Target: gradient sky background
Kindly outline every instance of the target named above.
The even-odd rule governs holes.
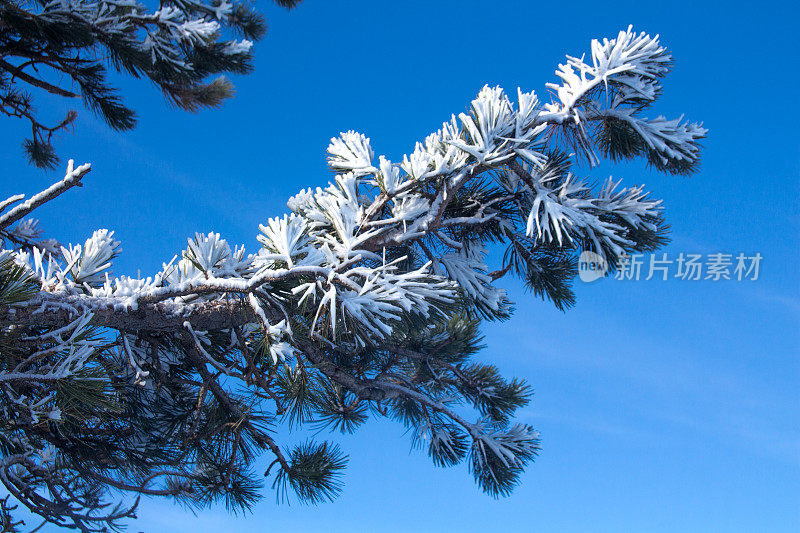
[[[536,91],[542,95],[563,55],[588,53],[590,38],[613,37],[629,24],[660,36],[678,61],[653,114],[686,115],[710,128],[700,173],[690,178],[657,175],[638,164],[601,167],[585,173],[599,178],[622,177],[627,185],[645,182],[665,203],[673,240],[665,252],[763,254],[758,281],[577,281],[578,305],[564,314],[526,294],[517,281],[503,280],[518,308],[510,322],[484,326],[488,347],[482,355],[509,375],[525,377],[537,391],[534,401],[519,417],[542,432],[543,452],[511,497],[494,501],[476,488],[465,466],[438,470],[422,452],[412,452],[400,425],[371,421],[354,436],[338,439],[351,458],[344,491],[338,502],[315,507],[276,505],[271,490],[251,515],[234,517],[217,507],[195,517],[164,501],[145,501],[130,531],[342,531],[743,532],[800,530],[800,282],[800,194],[798,136],[797,8],[794,3],[710,2],[661,3],[635,2],[405,2],[308,0],[289,14],[262,0],[271,31],[256,48],[257,65],[253,75],[235,79],[238,95],[221,109],[193,115],[167,108],[160,94],[146,82],[123,81],[124,94],[141,116],[137,130],[117,135],[81,108],[75,135],[62,135],[55,146],[60,156],[94,164],[83,186],[37,212],[48,235],[64,242],[81,242],[100,226],[115,230],[124,251],[114,268],[117,274],[152,275],[198,231],[220,231],[227,240],[255,249],[258,224],[285,211],[285,200],[302,187],[324,185],[329,178],[323,156],[330,137],[351,127],[370,136],[376,151],[396,161],[452,114],[462,111],[484,83]],[[26,131],[23,123],[3,118],[0,183],[4,195],[37,192],[64,174],[35,170],[24,163],[19,144]],[[39,99],[41,110],[60,114],[65,102]]]

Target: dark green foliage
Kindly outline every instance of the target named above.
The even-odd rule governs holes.
[[[228,14],[218,14],[216,9],[221,3],[216,0],[176,1],[153,5],[120,6],[116,4],[83,4],[70,7],[33,0],[5,0],[0,6],[0,114],[26,119],[31,124],[31,136],[23,141],[23,148],[32,165],[51,169],[60,161],[51,142],[54,135],[68,128],[78,115],[72,109],[59,124],[45,125],[32,103],[32,91],[43,91],[69,99],[81,99],[86,107],[117,131],[129,130],[136,125],[136,115],[108,80],[106,67],[129,76],[148,79],[163,92],[168,101],[180,108],[190,111],[217,107],[233,95],[233,85],[221,73],[246,74],[252,70],[252,52],[246,48],[235,48],[234,37],[259,40],[267,30],[264,18],[247,2],[236,2]],[[170,31],[169,24],[179,24],[185,20],[220,24],[220,30],[215,33],[204,31],[188,36]],[[184,18],[159,20],[148,8],[177,8],[183,12]],[[277,4],[286,8],[295,7],[301,0],[277,0]]]
[[[459,464],[464,458],[469,448],[469,438],[463,431],[453,424],[444,423],[432,426],[429,435],[427,435],[428,443],[428,447],[427,451],[433,462],[436,466],[443,467],[449,467]]]
[[[632,251],[640,253],[650,253],[660,249],[667,245],[670,241],[669,235],[670,227],[665,221],[662,215],[648,218],[648,223],[652,225],[653,229],[638,228],[628,227],[627,238],[634,243],[631,247]]]
[[[367,404],[348,392],[339,385],[326,380],[321,380],[320,389],[317,393],[317,400],[315,420],[316,427],[321,430],[323,428],[348,434],[354,433],[368,418],[368,409]]]
[[[643,156],[650,166],[659,171],[679,175],[690,175],[696,172],[699,168],[700,163],[699,159],[689,160],[668,157],[649,146],[642,136],[636,131],[629,121],[624,120],[614,117],[606,117],[598,122],[594,139],[604,156],[616,161],[627,160]]]
[[[494,180],[488,179],[477,179],[469,182],[460,189],[448,205],[446,213],[447,218],[468,217],[473,216],[476,206],[488,204],[492,207],[486,214],[493,216],[496,220],[484,224],[456,225],[446,229],[445,233],[455,241],[460,242],[496,242],[504,239],[505,235],[498,219],[512,220],[518,217],[518,210],[514,195],[510,195],[497,186]]]
[[[527,384],[522,381],[515,379],[509,382],[502,378],[498,369],[492,365],[475,363],[460,367],[460,372],[462,381],[461,390],[467,399],[484,415],[494,422],[506,423],[518,408],[523,407],[529,403],[532,392]]]
[[[519,481],[519,477],[524,469],[520,466],[514,465],[508,466],[504,464],[491,449],[486,452],[473,445],[470,454],[470,470],[476,482],[481,489],[495,498],[501,496],[508,496]],[[481,457],[485,452],[486,458]]]
[[[598,131],[596,140],[604,156],[615,162],[622,160],[627,160],[639,156],[644,148],[645,144],[642,138],[633,128],[629,122],[613,117],[606,117],[598,123]]]
[[[54,168],[59,161],[58,157],[55,153],[55,149],[49,141],[36,138],[31,139],[24,139],[22,146],[29,163],[42,168]]]
[[[508,496],[519,482],[519,478],[523,471],[522,465],[504,463],[492,449],[480,446],[475,441],[470,451],[470,470],[477,484],[483,491],[496,498],[500,496]]]
[[[657,151],[647,147],[645,155],[649,165],[658,171],[678,175],[690,176],[698,171],[700,166],[700,159],[689,161],[683,159],[669,158],[665,157]]]
[[[495,497],[508,496],[518,483],[525,466],[538,455],[539,445],[539,437],[525,437],[519,440],[514,439],[515,431],[522,429],[531,429],[526,426],[516,425],[508,434],[498,433],[490,434],[483,438],[475,439],[470,450],[470,469],[477,484],[487,493]],[[507,453],[498,453],[499,445],[503,445]]]
[[[299,426],[311,420],[314,406],[318,401],[315,381],[317,377],[309,375],[301,366],[292,368],[284,364],[277,373],[277,382],[279,393],[283,402],[284,413],[283,418],[288,421],[290,428]]]
[[[220,107],[225,100],[233,96],[234,92],[233,84],[226,77],[218,77],[206,85],[195,87],[188,87],[177,90],[170,94],[173,103],[178,107],[187,111],[196,112],[204,107],[209,108],[215,108]]]
[[[0,306],[5,306],[26,301],[32,298],[38,293],[40,288],[38,282],[27,269],[17,264],[11,256],[3,253],[0,257]]]
[[[193,476],[192,480],[197,488],[191,492],[193,502],[206,504],[223,501],[227,511],[249,511],[255,502],[260,499],[263,486],[263,482],[259,480],[251,473],[246,471],[244,461],[228,473],[229,464],[224,464],[209,462],[203,465],[207,470]]]
[[[460,363],[466,361],[485,347],[482,343],[483,339],[480,333],[480,320],[461,312],[456,312],[450,316],[431,323],[426,321],[421,324],[411,321],[405,322],[395,329],[394,336],[400,344],[412,350],[435,353],[437,358],[448,363]]]
[[[261,238],[273,264],[242,263],[217,236],[196,235],[178,265],[191,283],[160,285],[114,308],[77,307],[56,325],[49,319],[72,305],[98,296],[67,271],[39,284],[5,255],[0,257],[0,470],[22,474],[0,480],[19,502],[54,524],[97,532],[118,527],[136,508],[109,507],[120,493],[168,497],[195,509],[221,502],[232,512],[250,511],[266,484],[276,490],[277,498],[315,504],[336,498],[347,458],[333,443],[309,441],[284,449],[276,438],[309,430],[353,434],[370,416],[394,419],[405,427],[413,448],[427,453],[434,465],[446,468],[466,461],[480,489],[495,497],[508,495],[540,451],[539,433],[512,418],[531,401],[533,391],[524,380],[503,377],[496,366],[474,360],[481,348],[480,320],[503,320],[514,310],[495,282],[510,273],[522,279],[529,290],[563,310],[573,305],[578,253],[591,250],[605,257],[612,272],[628,254],[654,251],[665,243],[667,227],[656,203],[640,188],[617,189],[617,183],[591,184],[573,176],[571,149],[594,163],[596,151],[616,161],[640,156],[664,172],[683,172],[681,150],[692,157],[705,131],[701,126],[638,118],[651,96],[627,95],[613,79],[607,87],[598,86],[547,128],[551,145],[492,159],[475,156],[462,170],[434,171],[406,182],[400,195],[392,193],[380,176],[355,181],[355,190],[342,191],[346,177],[337,177],[343,196],[316,194],[364,212],[357,248],[337,231],[351,222],[324,209],[312,213],[302,195],[291,202],[302,219],[271,242],[267,230]],[[1,15],[64,52],[91,46],[107,47],[113,69],[154,80],[174,105],[189,110],[216,106],[233,92],[222,72],[246,73],[251,67],[250,56],[209,34],[156,59],[138,52],[130,34],[100,35],[84,23],[66,29],[64,20],[32,21],[30,12],[6,9]],[[85,103],[117,129],[131,128],[133,118],[105,81],[105,68],[91,58],[72,69]],[[29,117],[30,97],[12,86],[22,66],[3,66],[0,78],[8,87],[2,102],[9,115]],[[248,8],[236,5],[227,28],[235,34],[259,36],[264,22]],[[29,150],[42,165],[55,160],[49,136],[59,128],[35,127]],[[285,257],[282,238],[340,256],[296,269],[313,251]],[[29,237],[34,225],[0,233],[16,250],[39,251],[45,246]],[[401,223],[395,209],[407,200],[430,200],[428,213]],[[500,270],[489,271],[489,250],[503,242],[506,247]],[[643,139],[661,136],[673,145],[657,154]],[[255,461],[264,454],[275,458],[262,477],[254,472]],[[50,313],[39,323],[31,310],[45,299]],[[619,107],[602,109],[602,98],[625,96]],[[0,499],[0,519],[8,530],[9,510]],[[190,0],[174,0],[174,5],[198,10]],[[192,69],[174,67],[177,59],[192,64]],[[86,308],[100,310],[91,323]],[[82,513],[108,513],[87,519]]]
[[[277,491],[279,500],[285,501],[288,497],[287,490],[290,486],[301,503],[319,503],[325,501],[332,501],[342,489],[341,472],[346,466],[347,459],[338,446],[325,442],[319,443],[307,442],[296,446],[288,455],[290,461],[289,468],[282,468],[276,476],[273,486]]]
[[[574,305],[575,297],[571,284],[578,273],[577,255],[571,250],[538,242],[522,234],[516,234],[510,237],[510,243],[505,252],[503,262],[505,268],[510,268],[525,281],[526,287],[537,296],[549,299],[560,310],[564,310]]]
[[[84,104],[99,117],[105,121],[111,128],[117,131],[131,130],[136,124],[135,112],[124,105],[118,91],[108,85],[105,68],[100,64],[92,64],[87,66],[76,67],[72,74],[80,89]]]

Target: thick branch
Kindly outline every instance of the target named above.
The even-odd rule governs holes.
[[[79,295],[71,296],[54,293],[42,293],[29,302],[27,307],[19,308],[0,308],[0,323],[12,323],[19,327],[29,326],[46,327],[60,327],[70,322],[81,309],[90,309],[93,313],[92,324],[130,333],[146,333],[174,332],[181,329],[184,322],[189,321],[193,328],[200,330],[215,330],[228,328],[254,322],[256,319],[249,305],[236,299],[225,301],[218,300],[191,304],[177,304],[170,302],[141,306],[137,309],[115,307],[120,301],[112,298],[101,298]],[[281,320],[277,315],[273,318]]]
[[[68,91],[44,81],[29,75],[19,68],[1,59],[0,60],[0,67],[1,67],[11,73],[16,77],[30,84],[56,95],[66,97],[78,97],[78,95],[72,92]]]

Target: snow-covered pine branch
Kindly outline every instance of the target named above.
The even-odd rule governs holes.
[[[0,435],[23,453],[35,453],[53,439],[36,421],[48,416],[79,437],[86,426],[118,433],[105,460],[86,458],[86,449],[68,450],[55,443],[59,455],[79,454],[84,463],[68,463],[65,480],[82,474],[90,485],[146,494],[159,493],[202,504],[221,499],[246,508],[258,495],[258,481],[247,470],[258,449],[275,456],[273,486],[310,502],[331,497],[339,490],[338,474],[345,462],[337,447],[312,443],[286,451],[276,444],[278,421],[352,431],[372,413],[401,421],[438,465],[451,465],[467,459],[478,484],[491,495],[507,494],[539,449],[538,433],[512,420],[515,410],[529,401],[530,389],[523,381],[503,379],[495,367],[471,360],[480,347],[479,320],[508,318],[513,308],[501,281],[507,273],[521,276],[532,291],[564,309],[575,301],[571,288],[578,253],[588,249],[605,257],[613,268],[625,254],[658,248],[666,238],[660,203],[641,186],[627,186],[609,178],[597,186],[576,174],[576,157],[643,157],[660,170],[681,174],[696,169],[704,130],[697,125],[638,116],[657,98],[671,59],[657,39],[628,29],[612,40],[592,42],[590,63],[573,57],[559,67],[554,101],[543,105],[535,93],[518,90],[514,101],[500,87],[484,87],[468,108],[418,144],[398,163],[375,153],[366,135],[350,131],[330,141],[328,163],[337,176],[326,186],[303,190],[286,203],[291,213],[265,221],[257,238],[261,248],[250,254],[214,233],[194,235],[182,251],[149,278],[112,277],[110,266],[119,249],[111,231],[98,230],[83,245],[44,247],[32,221],[0,232],[6,244],[0,270],[0,320],[5,337],[17,348],[0,366],[0,387],[12,401],[3,405],[8,421]],[[57,524],[66,520],[87,531],[96,530],[77,501],[72,516],[43,513],[46,505],[19,492],[23,503]],[[46,395],[50,377],[96,391],[70,403]],[[32,463],[26,478],[35,491],[49,482]],[[487,251],[505,245],[502,261]],[[2,204],[5,209],[22,199],[16,195]],[[45,348],[30,339],[51,339]],[[66,180],[76,172],[70,162]]]

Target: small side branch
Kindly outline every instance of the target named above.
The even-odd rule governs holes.
[[[16,206],[7,213],[0,217],[0,230],[4,229],[10,225],[20,220],[41,205],[55,198],[75,186],[81,186],[80,180],[91,170],[91,165],[86,163],[74,169],[74,160],[69,160],[66,175],[62,180],[54,184],[45,190],[35,195],[23,203]]]

